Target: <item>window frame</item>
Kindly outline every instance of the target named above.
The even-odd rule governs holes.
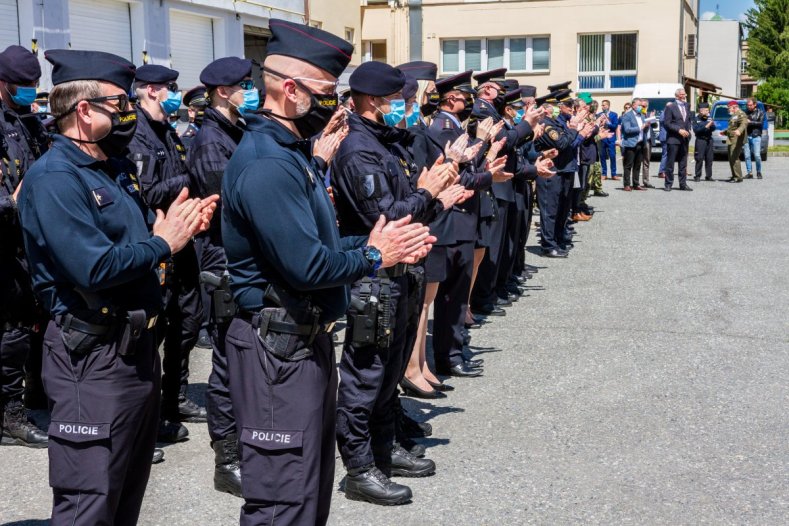
[[[551,34],[536,34],[534,35],[520,35],[489,37],[453,37],[441,38],[439,44],[439,69],[441,74],[456,74],[467,70],[465,50],[467,41],[481,41],[480,59],[481,71],[489,70],[488,40],[503,40],[504,44],[502,63],[508,70],[508,74],[519,75],[545,75],[550,74],[551,58]],[[510,69],[510,63],[511,39],[526,39],[526,69]],[[548,69],[533,69],[533,47],[534,39],[548,39]],[[458,71],[449,71],[444,68],[444,45],[445,41],[458,41]]]
[[[578,33],[577,38],[577,73],[576,84],[581,91],[581,76],[604,76],[604,81],[603,88],[584,88],[583,91],[594,93],[630,93],[638,83],[638,64],[640,36],[639,31],[616,31],[603,33],[599,32],[589,33]],[[611,70],[612,55],[612,35],[635,35],[636,41],[635,51],[636,65],[636,69],[632,70]],[[582,36],[591,36],[593,35],[604,35],[604,45],[603,70],[595,71],[580,71],[581,59],[581,44]],[[611,76],[635,76],[635,82],[633,87],[615,88],[611,87]]]

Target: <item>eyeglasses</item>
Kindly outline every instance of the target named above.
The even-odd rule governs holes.
[[[96,104],[109,102],[113,101],[117,101],[117,104],[111,104],[120,111],[127,111],[129,107],[129,99],[128,95],[124,94],[120,94],[118,95],[106,96],[87,99],[84,100],[87,102]]]
[[[246,90],[250,90],[254,88],[255,87],[254,82],[254,81],[250,79],[247,79],[240,81],[237,85],[241,87],[242,89]]]
[[[339,80],[331,81],[310,78],[308,77],[290,77],[286,75],[266,67],[262,67],[261,69],[266,72],[273,75],[283,79],[290,79],[295,81],[298,83],[302,83],[299,81],[306,81],[328,86],[332,86],[332,93],[336,93],[337,88],[339,85]]]

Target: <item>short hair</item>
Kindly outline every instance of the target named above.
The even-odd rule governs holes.
[[[641,101],[641,99],[637,97],[634,97],[631,102],[631,106],[637,102]]]
[[[603,103],[607,103],[610,107],[610,101],[608,99],[604,99],[601,101],[601,105]]]
[[[677,88],[679,89],[675,90],[675,96],[676,96],[681,92],[685,92],[685,89],[683,88]]]
[[[86,99],[97,98],[102,96],[102,90],[100,82],[95,80],[75,80],[56,85],[51,89],[49,97],[49,108],[51,113],[57,118],[63,117],[57,125],[62,129],[64,123],[73,119],[73,114],[65,114],[70,110],[79,102]]]
[[[750,102],[752,102],[755,106],[757,103],[757,99],[754,97],[750,97],[746,100]]]

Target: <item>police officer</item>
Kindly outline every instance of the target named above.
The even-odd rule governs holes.
[[[354,283],[350,293],[364,303],[378,302],[377,324],[370,333],[361,334],[365,326],[358,326],[360,320],[367,320],[368,306],[357,305],[349,311],[340,371],[337,419],[337,441],[348,475],[345,480],[345,497],[379,504],[400,504],[412,499],[410,488],[385,480],[392,475],[419,477],[433,475],[436,466],[432,461],[418,458],[394,443],[395,427],[396,386],[401,379],[417,327],[409,324],[409,282],[406,265],[401,264]],[[340,147],[331,166],[331,176],[341,236],[361,236],[369,232],[381,215],[390,221],[410,216],[413,220],[428,223],[435,215],[436,197],[456,180],[457,173],[451,163],[437,165],[419,175],[414,189],[411,180],[416,169],[403,144],[410,140],[410,133],[396,127],[405,118],[405,103],[402,93],[407,78],[401,71],[383,63],[372,61],[360,65],[349,78],[355,113],[348,117],[349,134]],[[370,474],[378,468],[382,473]]]
[[[709,181],[712,180],[712,166],[714,159],[714,154],[712,138],[712,132],[716,130],[716,126],[714,120],[710,118],[710,107],[708,103],[703,102],[699,104],[699,110],[692,127],[695,137],[694,153],[695,171],[694,181],[698,182],[701,179],[702,167],[705,171],[705,180]]]
[[[181,141],[186,148],[189,149],[194,139],[202,124],[207,104],[206,93],[206,87],[201,84],[184,93],[182,104],[187,107],[187,111],[189,124],[185,130],[180,136]]]
[[[157,329],[157,340],[164,343],[161,422],[159,440],[163,442],[175,442],[183,440],[188,436],[188,431],[181,421],[206,422],[206,411],[186,396],[189,371],[189,354],[197,341],[202,315],[202,304],[198,279],[199,270],[194,244],[190,243],[159,270],[165,301],[165,308]],[[129,147],[129,157],[137,166],[143,195],[149,207],[156,209],[166,209],[184,188],[190,187],[190,176],[186,161],[186,151],[175,131],[167,121],[167,116],[181,106],[181,96],[177,84],[178,72],[159,65],[144,65],[136,70],[134,89],[137,99],[137,127]]]
[[[243,136],[245,124],[242,116],[258,109],[258,92],[251,78],[252,61],[237,57],[225,57],[214,61],[204,68],[199,79],[205,85],[210,105],[206,108],[202,126],[187,157],[195,189],[200,197],[220,192],[225,167]],[[209,433],[215,454],[214,488],[241,497],[241,486],[236,427],[228,386],[227,367],[224,339],[231,313],[221,311],[223,290],[216,291],[216,285],[204,284],[211,296],[220,295],[216,305],[211,297],[205,304],[209,313],[209,331],[213,348],[211,373],[206,392],[206,404]],[[221,280],[227,265],[222,243],[220,218],[216,215],[209,230],[196,239],[202,272],[209,272]]]
[[[571,92],[568,88],[537,99],[537,103],[542,107],[545,115],[542,121],[544,131],[541,137],[535,141],[535,149],[540,152],[556,149],[558,154],[553,161],[557,175],[550,178],[539,178],[537,182],[540,219],[542,256],[552,258],[566,258],[571,247],[571,238],[567,226],[570,208],[570,192],[577,167],[577,149],[586,138],[591,135],[594,125],[586,122],[575,122],[572,116],[572,99],[568,99]],[[549,100],[555,103],[564,101],[562,112],[557,118],[553,118],[553,105]]]
[[[347,310],[350,298],[348,285],[382,268],[388,268],[405,261],[413,262],[428,253],[431,239],[426,227],[402,220],[386,224],[382,217],[369,235],[341,238],[337,229],[336,218],[318,166],[312,159],[310,138],[326,128],[324,136],[347,133],[342,112],[329,122],[338,106],[337,79],[351,59],[353,48],[347,41],[314,27],[271,19],[271,35],[263,68],[267,98],[261,116],[249,115],[245,135],[228,164],[222,182],[222,235],[233,292],[239,311],[231,323],[226,338],[230,395],[241,443],[243,504],[240,524],[323,524],[328,520],[335,462],[336,377],[331,332],[333,322]]]
[[[51,50],[44,56],[53,65],[51,107],[63,135],[54,136],[52,148],[27,172],[18,201],[25,245],[29,256],[33,286],[51,319],[46,329],[43,378],[51,409],[49,456],[50,485],[53,489],[52,524],[90,525],[101,524],[136,524],[150,470],[150,461],[156,440],[159,393],[159,360],[152,329],[162,305],[156,271],[158,265],[187,244],[190,237],[208,226],[215,198],[204,201],[189,199],[185,190],[167,211],[153,214],[142,201],[134,165],[125,158],[125,149],[135,132],[136,114],[128,108],[128,91],[134,78],[134,65],[120,57],[103,52]]]
[[[742,168],[740,160],[740,155],[747,137],[748,116],[741,109],[736,101],[732,100],[727,105],[730,117],[726,133],[728,148],[728,160],[732,175],[728,182],[733,182],[738,183],[743,181]]]
[[[31,392],[40,386],[40,337],[34,331],[38,316],[29,278],[20,232],[16,201],[19,186],[30,165],[47,150],[48,139],[39,119],[31,114],[31,105],[36,97],[36,88],[41,72],[37,58],[29,51],[19,46],[10,46],[0,54],[0,147],[2,158],[0,168],[0,228],[3,240],[0,249],[0,387],[0,400],[2,443],[38,447],[47,447],[47,435],[28,419],[23,402],[25,387]],[[29,365],[26,383],[26,361]]]

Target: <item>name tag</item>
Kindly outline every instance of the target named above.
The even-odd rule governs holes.
[[[244,428],[242,432],[241,440],[245,444],[264,449],[273,450],[302,448],[303,431],[271,430]]]
[[[74,442],[86,442],[110,438],[110,424],[51,421],[48,431],[50,436],[63,439]]]

